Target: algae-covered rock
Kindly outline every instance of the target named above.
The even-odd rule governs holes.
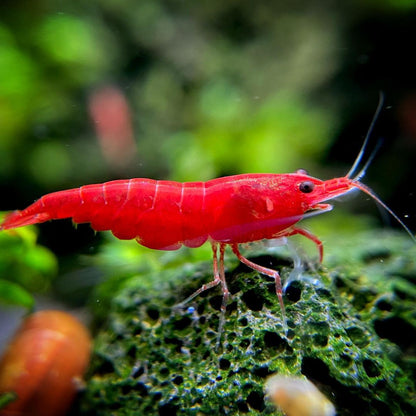
[[[211,266],[205,263],[177,271],[176,278],[150,275],[145,285],[138,279],[130,279],[114,297],[105,328],[97,335],[95,353],[82,403],[84,414],[117,415],[275,415],[279,413],[264,397],[265,379],[272,373],[305,376],[316,384],[335,405],[338,415],[405,415],[416,414],[414,379],[416,367],[415,351],[416,339],[416,245],[407,237],[393,233],[373,232],[335,242],[326,241],[330,249],[324,265],[317,271],[305,269],[297,277],[292,275],[284,296],[288,328],[285,333],[273,281],[240,265],[228,266],[226,276],[232,297],[227,307],[226,318],[220,348],[216,349],[221,292],[219,287],[206,291],[183,308],[172,307],[212,278]],[[280,270],[284,282],[294,267],[289,259],[263,254],[249,257],[260,264]],[[150,278],[156,282],[149,287]]]

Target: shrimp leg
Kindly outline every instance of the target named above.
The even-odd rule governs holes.
[[[175,306],[179,308],[182,307],[193,299],[200,294],[205,291],[216,286],[221,283],[221,279],[220,274],[218,268],[217,247],[219,245],[216,243],[212,243],[213,257],[214,280],[208,283],[203,285],[184,300]]]
[[[225,316],[226,308],[230,294],[229,290],[227,286],[225,278],[224,261],[224,256],[226,244],[220,242],[220,251],[219,270],[219,274],[221,282],[222,289],[223,295],[221,306],[221,311],[218,330],[217,341],[217,350],[220,345],[221,335],[225,321]]]
[[[304,229],[295,227],[292,227],[292,229],[284,234],[286,236],[290,236],[298,234],[303,236],[309,239],[315,243],[317,247],[319,254],[319,262],[322,263],[323,259],[323,245],[322,241],[318,239],[315,235]]]
[[[287,330],[285,309],[283,301],[281,279],[279,273],[275,270],[268,268],[264,267],[253,262],[244,257],[240,252],[237,244],[232,244],[231,246],[234,253],[241,262],[256,271],[272,278],[275,280],[275,284],[276,294],[278,298],[280,306],[282,313],[283,321],[283,325],[286,332],[286,328]]]
[[[180,308],[199,295],[203,292],[216,286],[219,284],[221,284],[223,295],[221,306],[221,312],[218,331],[217,344],[217,348],[220,344],[221,335],[225,320],[226,305],[227,305],[230,294],[229,290],[227,286],[225,278],[224,263],[224,256],[226,244],[222,243],[219,243],[220,258],[218,263],[218,257],[217,253],[218,249],[218,243],[212,241],[213,258],[213,262],[214,280],[208,283],[203,285],[184,300],[175,306],[175,308]]]

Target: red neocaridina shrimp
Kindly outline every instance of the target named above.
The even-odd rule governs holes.
[[[136,239],[139,244],[153,249],[164,250],[175,250],[184,245],[188,247],[198,247],[207,241],[212,244],[214,279],[200,288],[185,300],[182,305],[209,288],[221,285],[223,296],[221,311],[219,334],[222,328],[229,293],[225,279],[224,266],[224,254],[226,246],[230,247],[241,262],[258,272],[273,278],[284,321],[285,316],[280,276],[277,271],[254,263],[243,256],[238,248],[240,244],[254,241],[284,237],[300,234],[313,241],[318,248],[320,263],[323,258],[323,244],[317,237],[296,225],[302,218],[313,213],[321,213],[331,210],[332,206],[325,202],[355,189],[363,191],[388,211],[414,239],[413,235],[396,214],[384,204],[370,188],[360,182],[375,153],[372,153],[362,169],[356,173],[365,151],[370,134],[382,105],[381,99],[361,149],[351,169],[345,176],[324,181],[310,176],[303,170],[288,174],[243,174],[219,178],[203,182],[181,183],[170,181],[135,178],[88,185],[79,188],[55,192],[45,195],[24,210],[11,212],[1,225],[0,230],[5,230],[55,219],[72,218],[74,223],[89,222],[95,231],[110,230],[118,239]]]

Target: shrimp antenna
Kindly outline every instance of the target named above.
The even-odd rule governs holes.
[[[379,96],[379,100],[378,105],[368,130],[366,136],[359,153],[353,164],[351,168],[345,177],[349,178],[353,175],[361,161],[365,151],[376,122],[384,104],[384,93],[380,90]],[[374,158],[375,153],[374,151],[370,157],[370,161]],[[365,168],[368,168],[369,163],[367,161]],[[365,169],[361,176],[362,177],[365,173]],[[356,176],[360,176],[361,171],[360,173]]]
[[[373,199],[391,215],[403,228],[411,238],[414,242],[416,242],[416,238],[415,237],[411,231],[404,223],[380,198],[367,186],[360,182],[353,180],[354,186],[362,191],[368,195]]]

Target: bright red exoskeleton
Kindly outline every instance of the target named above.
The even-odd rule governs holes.
[[[312,212],[318,213],[330,210],[332,206],[324,202],[358,188],[378,202],[412,235],[399,218],[365,185],[360,182],[375,152],[361,170],[353,177],[362,158],[368,139],[369,133],[354,164],[347,176],[324,181],[310,176],[302,170],[289,174],[244,174],[214,179],[206,182],[195,182],[183,183],[145,179],[118,180],[101,184],[94,184],[47,194],[22,211],[16,211],[8,215],[1,226],[0,231],[55,219],[70,218],[76,223],[89,222],[95,231],[110,230],[119,239],[136,239],[139,244],[150,248],[162,250],[174,250],[183,246],[198,247],[207,241],[211,243],[213,252],[214,280],[204,285],[181,304],[183,304],[205,290],[220,284],[223,292],[222,313],[220,324],[221,330],[226,305],[229,294],[224,273],[224,249],[228,244],[240,261],[253,269],[274,279],[278,298],[284,316],[281,281],[278,272],[251,262],[240,253],[239,244],[300,234],[311,240],[318,246],[320,262],[323,257],[323,245],[317,237],[296,225],[304,216]]]

